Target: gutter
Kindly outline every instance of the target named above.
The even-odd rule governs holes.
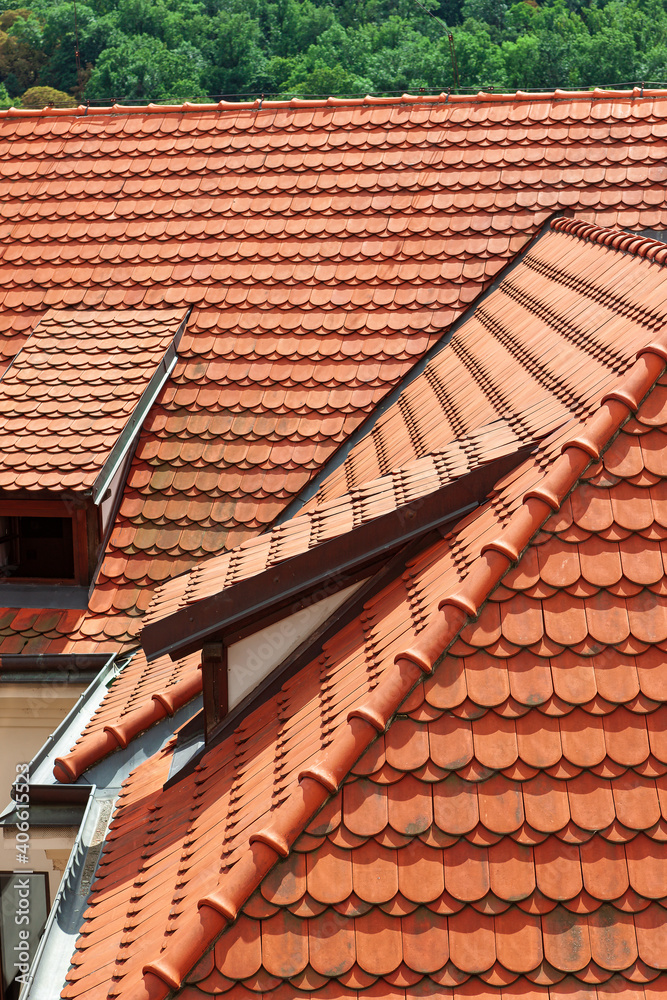
[[[6,673],[12,672],[16,674],[31,673],[41,674],[47,671],[51,671],[70,675],[94,670],[96,676],[109,660],[109,653],[97,654],[68,654],[0,655],[0,668],[3,672],[0,681],[6,680]]]
[[[21,990],[21,1000],[52,1000],[66,984],[66,976],[80,931],[91,885],[101,854],[116,795],[98,795],[97,785],[89,785],[86,789],[89,797],[79,830],[25,983]]]
[[[81,792],[75,793],[80,798],[74,799],[68,797],[65,786],[55,784],[52,772],[52,761],[61,744],[67,743],[67,751],[76,742],[85,726],[101,702],[106,692],[108,683],[116,677],[127,657],[107,653],[98,655],[105,660],[103,667],[86,689],[79,697],[68,713],[30,762],[28,771],[31,796],[31,801],[36,803],[45,802],[82,801]],[[86,796],[91,784],[85,784]],[[7,658],[3,656],[2,663],[6,662]]]

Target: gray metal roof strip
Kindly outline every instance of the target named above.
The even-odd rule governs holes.
[[[572,212],[567,209],[560,209],[550,214],[538,231],[492,281],[489,287],[467,306],[462,315],[447,328],[440,339],[420,358],[346,439],[305,486],[287,505],[267,527],[267,531],[293,518],[318,491],[330,474],[343,464],[354,447],[371,432],[380,417],[395,404],[404,390],[421,375],[429,363],[448,346],[455,333],[471,318],[480,304],[497,289],[502,282],[521,262],[536,242],[542,238],[554,219],[571,216]]]
[[[92,487],[92,495],[95,503],[101,502],[109,485],[135,439],[151,407],[174,368],[178,360],[177,351],[193,307],[190,306],[173,339],[141,396],[137,404]]]
[[[32,962],[27,981],[21,991],[21,1000],[53,1000],[64,986],[76,941],[79,936],[90,885],[98,862],[116,795],[98,797],[96,786],[90,786],[91,790],[81,824],[61,882],[49,914],[44,932]],[[86,890],[82,893],[84,872],[90,876]],[[99,844],[96,858],[95,852]]]
[[[93,681],[81,695],[67,715],[30,762],[29,767],[30,781],[39,784],[58,784],[52,772],[53,762],[56,756],[69,751],[81,734],[83,729],[101,702],[107,690],[107,682],[119,672],[121,661],[116,652],[109,656],[105,665]]]

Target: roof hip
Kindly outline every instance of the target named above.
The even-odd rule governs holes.
[[[277,861],[288,854],[297,837],[343,781],[361,755],[387,726],[409,693],[434,670],[468,619],[477,616],[490,594],[513,563],[517,561],[541,525],[558,509],[591,462],[596,460],[635,411],[663,371],[667,360],[667,333],[639,351],[634,365],[603,398],[599,408],[562,447],[561,454],[537,486],[527,491],[521,503],[497,538],[486,544],[463,583],[439,602],[439,610],[444,613],[415,639],[414,645],[397,654],[376,688],[364,702],[347,713],[347,721],[319,761],[299,773],[297,791],[274,812],[272,822],[250,835],[251,850],[226,875],[216,889],[198,900],[200,922],[191,922],[159,957],[143,966],[144,983],[127,993],[128,1000],[165,1000],[170,990],[176,988],[228,924],[234,923],[240,909]]]

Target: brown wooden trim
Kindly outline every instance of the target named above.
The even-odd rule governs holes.
[[[202,675],[203,697],[204,723],[205,735],[207,739],[217,728],[228,711],[228,700],[227,649],[222,641],[204,643],[202,650]]]
[[[141,635],[141,643],[149,661],[166,654],[176,659],[201,649],[206,641],[220,638],[232,629],[239,630],[250,622],[263,620],[270,613],[293,606],[296,599],[306,597],[323,586],[330,586],[335,581],[337,591],[347,585],[352,574],[359,574],[382,558],[387,558],[406,544],[445,521],[460,518],[469,509],[483,501],[498,480],[514,468],[535,449],[530,445],[481,466],[440,489],[269,568],[258,574],[175,612],[167,618],[145,625]]]
[[[441,535],[436,531],[427,534],[407,545],[378,568],[376,572],[325,621],[278,665],[272,670],[270,674],[221,720],[215,731],[206,734],[203,709],[178,732],[177,743],[183,743],[205,734],[206,743],[180,769],[170,776],[163,788],[167,788],[192,772],[197,764],[210,749],[223,741],[244,718],[269,698],[277,693],[286,681],[319,656],[325,643],[358,616],[364,604],[403,572],[407,562],[439,539]]]

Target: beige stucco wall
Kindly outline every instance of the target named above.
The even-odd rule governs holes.
[[[18,765],[27,764],[44,744],[68,712],[84,689],[84,685],[45,683],[47,684],[1,683],[0,688],[0,809],[9,803],[11,786],[16,776]],[[78,830],[78,827],[39,827],[31,825],[29,833],[29,868],[36,872],[47,872],[49,876],[50,900],[54,898]],[[11,872],[21,867],[16,862],[16,830],[12,828],[0,828],[0,871]]]
[[[10,797],[10,789],[16,775],[16,766],[30,761],[58,726],[84,689],[84,685],[47,683],[42,684],[0,683],[0,810],[8,804]]]
[[[49,903],[52,904],[54,899],[78,832],[78,827],[33,827],[29,830],[29,870],[36,872],[47,872],[49,882]],[[5,873],[23,870],[21,866],[16,860],[17,856],[15,835],[17,830],[12,827],[0,827],[0,871]]]

